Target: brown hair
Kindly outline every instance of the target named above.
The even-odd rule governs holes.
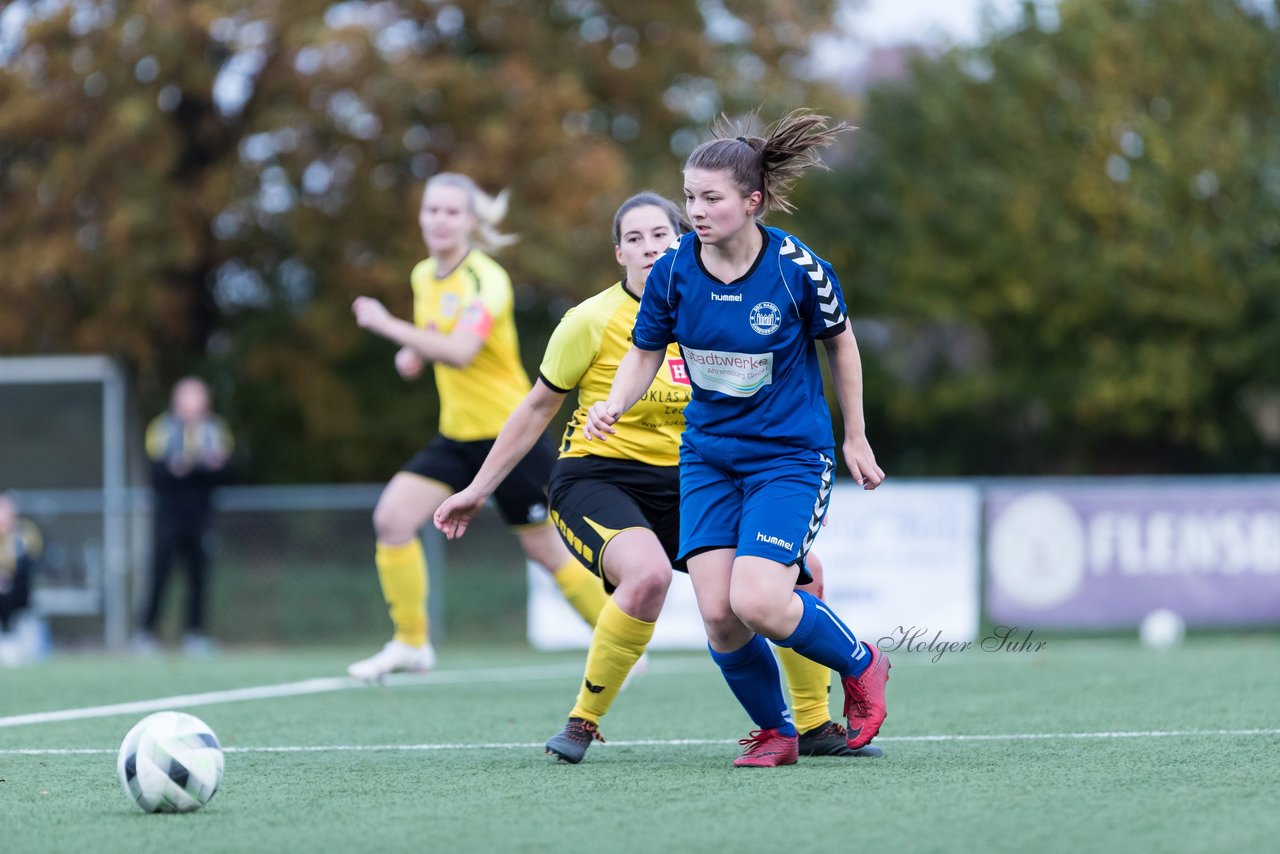
[[[675,233],[679,234],[689,231],[689,227],[679,209],[672,201],[652,191],[643,191],[632,196],[622,203],[615,213],[612,229],[613,241],[615,245],[620,245],[622,219],[627,212],[637,208],[651,206],[659,208],[667,217]]]
[[[806,168],[816,165],[826,169],[816,150],[830,145],[840,134],[854,128],[843,122],[828,128],[829,117],[801,108],[789,113],[767,129],[763,137],[750,135],[724,115],[713,129],[713,139],[699,145],[689,156],[683,168],[729,172],[736,186],[746,195],[759,190],[762,195],[762,204],[757,215],[762,217],[773,210],[789,212],[794,209],[786,197],[793,183]],[[750,124],[754,113],[743,124]]]

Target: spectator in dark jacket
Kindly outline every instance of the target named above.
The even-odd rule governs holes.
[[[151,463],[154,500],[154,541],[150,595],[137,645],[141,651],[154,651],[159,613],[175,555],[182,554],[189,572],[189,590],[183,646],[189,654],[207,654],[213,650],[205,628],[207,578],[209,569],[208,539],[212,518],[212,493],[218,484],[233,449],[232,436],[224,421],[212,412],[209,389],[201,379],[190,377],[180,380],[173,388],[170,409],[153,420],[147,429],[146,448]]]

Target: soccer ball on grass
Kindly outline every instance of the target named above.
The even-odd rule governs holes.
[[[126,796],[146,812],[188,812],[198,809],[210,800],[216,792],[224,770],[224,757],[216,736],[204,722],[194,716],[180,712],[166,711],[153,714],[138,722],[125,737],[118,754],[117,771]]]
[[[1181,616],[1175,612],[1167,609],[1157,609],[1148,614],[1139,624],[1139,636],[1143,645],[1150,649],[1167,650],[1179,646],[1183,641],[1185,634],[1185,624]]]

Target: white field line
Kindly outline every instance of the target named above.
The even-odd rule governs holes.
[[[1066,740],[1186,738],[1280,736],[1280,728],[1260,729],[1114,731],[1061,733],[951,734],[879,737],[876,743],[1022,741]],[[495,742],[491,743],[440,743],[418,744],[266,746],[224,747],[224,753],[277,753],[386,752],[468,751],[479,750],[530,750],[543,748],[541,742]],[[601,745],[602,749],[614,747],[729,745],[737,742],[731,739],[641,739],[637,740],[612,740]],[[0,750],[0,755],[56,756],[114,754],[118,750],[113,748],[18,748]]]
[[[369,687],[367,683],[345,677],[330,677],[246,688],[181,695],[127,703],[0,717],[0,728],[245,701],[300,696]],[[1061,733],[949,734],[880,737],[878,743],[1062,740],[1078,739],[1248,737],[1280,735],[1280,728],[1249,729],[1116,731]],[[438,671],[420,676],[395,674],[382,684],[386,687],[481,684],[485,683],[560,679],[581,674],[581,664],[562,664]],[[275,753],[473,750],[523,750],[541,747],[540,743],[508,743],[273,746],[223,748],[228,753]],[[84,755],[116,752],[106,748],[0,748],[0,755]],[[734,740],[724,739],[610,740],[614,746],[673,746],[733,744]],[[651,676],[709,670],[706,661],[666,661],[648,671]]]
[[[318,694],[377,686],[347,677],[323,677],[288,683],[215,691],[99,706],[0,717],[0,728],[167,710],[178,708]],[[382,685],[388,687],[482,684],[486,683],[567,679],[582,675],[582,664],[556,664],[516,667],[437,671],[419,676],[403,674],[390,676]],[[678,674],[710,670],[707,661],[672,661],[651,667],[648,673],[653,675]]]

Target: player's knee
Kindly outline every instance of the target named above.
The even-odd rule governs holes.
[[[638,560],[633,558],[617,562],[607,558],[604,567],[605,575],[627,601],[646,611],[659,610],[665,600],[671,581],[672,571],[664,558],[656,562]]]
[[[376,538],[379,542],[389,544],[399,544],[408,541],[415,533],[403,513],[393,506],[379,504],[374,511],[372,519]]]
[[[703,606],[702,617],[708,639],[712,646],[718,649],[729,649],[743,632],[743,623],[725,601],[723,607],[709,606]]]
[[[664,601],[671,583],[672,573],[671,569],[664,564],[646,566],[633,573],[635,581],[637,594],[647,600],[659,602]]]
[[[796,590],[805,592],[820,600],[825,600],[824,589],[823,583],[816,579],[814,582],[804,585],[797,585]]]
[[[568,561],[573,559],[556,530],[550,524],[522,530],[517,536],[526,557],[551,573],[555,572]]]
[[[776,603],[761,590],[733,590],[731,594],[731,605],[733,612],[740,621],[756,632],[771,637],[776,635],[774,623],[778,617]]]

